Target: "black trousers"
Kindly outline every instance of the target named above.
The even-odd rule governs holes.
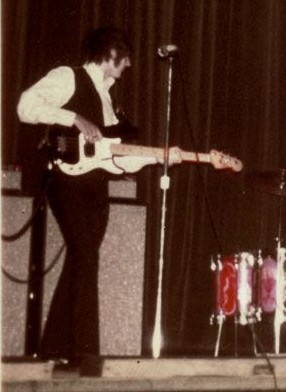
[[[85,354],[99,355],[98,281],[98,270],[99,248],[104,236],[108,220],[109,209],[108,200],[108,186],[106,174],[100,170],[77,177],[68,176],[62,173],[56,172],[51,175],[48,191],[48,199],[50,207],[58,223],[66,244],[66,256],[62,271],[52,300],[40,347],[40,357],[45,358],[56,358],[79,359]]]

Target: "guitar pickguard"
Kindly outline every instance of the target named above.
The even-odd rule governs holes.
[[[81,133],[76,140],[78,143],[78,160],[75,162],[68,161],[64,161],[60,158],[55,159],[54,162],[60,169],[63,173],[70,175],[75,176],[84,174],[96,169],[103,169],[111,173],[116,174],[122,174],[124,171],[115,165],[114,164],[112,158],[112,154],[110,150],[110,144],[116,144],[121,142],[121,138],[103,138],[99,141],[93,144],[86,142],[82,133]]]

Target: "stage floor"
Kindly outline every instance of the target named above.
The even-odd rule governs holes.
[[[64,370],[51,362],[2,362],[2,391],[7,392],[85,392],[98,391],[113,392],[136,391],[140,392],[155,391],[273,391],[286,391],[286,358],[284,355],[265,358],[182,358],[154,359],[132,358],[103,358],[100,364],[100,374],[98,374],[98,362],[93,369],[89,362],[89,368]]]

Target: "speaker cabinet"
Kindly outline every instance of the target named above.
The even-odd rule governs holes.
[[[3,356],[20,356],[24,354],[25,329],[26,325],[27,287],[25,282],[28,278],[29,263],[30,229],[24,235],[15,241],[9,242],[2,241],[2,267],[13,277],[20,282],[13,281],[2,274],[2,345],[1,350]],[[26,222],[29,218],[32,212],[32,202],[31,198],[2,196],[2,234],[9,235],[16,233]]]
[[[111,204],[109,221],[106,234],[100,252],[99,277],[100,343],[101,354],[113,356],[136,356],[141,354],[143,278],[144,274],[145,234],[146,212],[144,206],[130,203],[121,204],[115,202]],[[2,283],[2,356],[24,356],[27,297],[27,284],[12,281],[3,274]],[[14,242],[2,242],[2,265],[8,273],[20,280],[28,280],[28,275],[31,229]],[[2,233],[9,235],[18,231],[31,215],[32,209],[32,198],[13,196],[2,196]],[[45,268],[49,267],[59,252],[63,244],[63,240],[56,222],[50,210],[48,208],[45,259]],[[64,249],[55,265],[44,279],[44,291],[43,300],[42,329],[45,322],[53,293],[61,270],[65,253]]]
[[[101,258],[99,272],[100,324],[101,350],[101,355],[141,355],[142,315],[143,281],[144,271],[145,229],[145,207],[132,205],[119,205],[113,204],[111,207],[111,214],[108,228],[105,239],[101,248]]]

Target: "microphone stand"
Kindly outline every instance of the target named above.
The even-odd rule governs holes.
[[[171,101],[172,80],[173,72],[173,57],[170,52],[168,58],[168,65],[167,106],[167,114],[166,119],[167,119],[164,151],[163,174],[160,180],[160,187],[163,192],[162,198],[161,215],[160,249],[159,258],[159,266],[158,281],[157,296],[156,307],[155,322],[152,341],[152,350],[153,358],[157,358],[160,356],[163,339],[161,327],[162,303],[162,285],[164,261],[164,253],[166,222],[166,210],[167,194],[170,184],[170,177],[168,176],[169,154],[169,145],[170,123]]]

